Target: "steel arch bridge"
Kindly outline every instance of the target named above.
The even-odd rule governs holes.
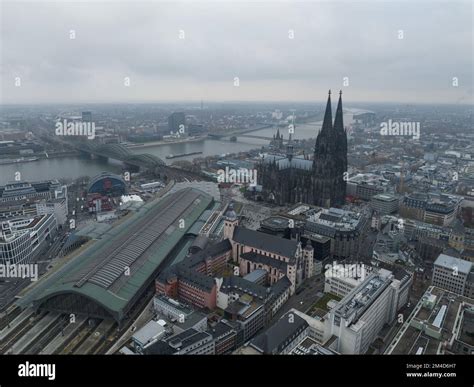
[[[121,144],[105,144],[95,145],[87,143],[76,145],[76,148],[83,152],[95,155],[101,157],[111,158],[122,161],[128,164],[145,168],[153,168],[166,165],[164,161],[155,155],[147,154],[135,154]]]

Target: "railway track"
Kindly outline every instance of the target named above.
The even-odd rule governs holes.
[[[85,340],[86,340],[93,329],[93,328],[88,325],[88,324],[85,324],[83,328],[79,330],[79,332],[75,335],[71,341],[70,341],[65,345],[63,347],[60,351],[57,351],[61,354],[73,354],[77,348],[82,345]]]
[[[47,312],[42,315],[43,316],[35,321],[30,320],[31,326],[29,326],[27,330],[21,333],[10,347],[8,352],[14,354],[21,354],[26,352],[28,348],[37,345],[37,341],[41,340],[42,341],[44,337],[48,335],[50,331],[57,323],[60,319],[61,315],[58,313],[51,312]]]
[[[60,353],[65,346],[74,338],[81,329],[83,329],[87,321],[87,318],[83,316],[78,318],[74,323],[68,322],[67,316],[65,316],[64,323],[65,324],[61,324],[59,332],[42,348],[39,354],[56,354]]]
[[[116,323],[111,320],[102,320],[100,324],[93,328],[90,333],[87,337],[82,343],[74,352],[76,354],[91,354],[95,353],[96,349],[102,345],[102,341],[106,339],[112,331]]]
[[[46,312],[36,315],[35,316],[33,311],[27,311],[24,318],[23,318],[14,326],[9,329],[7,327],[7,332],[2,331],[2,338],[0,341],[0,353],[3,354],[9,353],[14,344],[18,341],[42,318],[48,313]]]
[[[21,313],[21,309],[14,305],[9,307],[8,308],[3,314],[0,318],[0,331],[1,331],[6,327]]]
[[[0,354],[105,354],[113,346],[117,339],[127,332],[137,318],[142,312],[154,294],[154,288],[152,284],[142,299],[133,307],[125,324],[119,330],[115,321],[98,319],[98,324],[92,327],[88,323],[88,318],[84,316],[77,319],[77,326],[68,322],[66,314],[44,311],[37,313],[32,309],[21,310],[17,307],[12,307],[0,317],[0,323],[3,328],[0,332]]]
[[[21,353],[26,354],[39,354],[48,344],[53,338],[61,332],[62,327],[64,324],[64,315],[60,315],[44,334],[38,337],[38,339],[27,345]]]

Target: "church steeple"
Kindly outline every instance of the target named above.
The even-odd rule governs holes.
[[[334,130],[340,134],[340,133],[344,133],[343,119],[342,98],[342,89],[339,93],[339,99],[335,117],[334,126]]]
[[[316,160],[316,153],[332,153],[336,145],[336,139],[334,133],[332,122],[332,115],[331,94],[331,90],[329,90],[327,103],[323,121],[322,126],[317,136],[314,151],[315,155],[314,160]]]
[[[331,130],[332,126],[332,116],[331,97],[331,90],[329,90],[328,94],[328,98],[325,112],[322,126],[321,131]]]
[[[292,138],[292,133],[294,133],[295,128],[294,121],[295,123],[295,118],[294,113],[292,119],[293,121],[291,125],[292,131],[290,131],[289,136],[289,138],[287,146],[287,157],[290,163],[293,157],[294,149]]]

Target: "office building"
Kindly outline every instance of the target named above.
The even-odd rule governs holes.
[[[439,287],[460,295],[469,295],[473,286],[472,281],[474,272],[472,263],[468,261],[450,256],[445,254],[440,254],[434,263],[432,278],[432,285]]]
[[[0,206],[18,203],[28,200],[28,201],[45,199],[47,200],[55,198],[55,191],[60,191],[63,189],[58,180],[51,180],[49,181],[30,182],[18,181],[8,183],[4,186],[0,186]]]
[[[170,319],[175,321],[184,322],[193,312],[193,310],[187,306],[169,297],[162,295],[156,295],[153,300],[155,312]]]
[[[305,235],[311,239],[311,234],[315,234],[327,237],[331,239],[330,253],[331,259],[344,259],[350,257],[354,257],[359,251],[361,232],[367,220],[362,214],[335,208],[325,209],[309,217],[305,224],[304,231]]]
[[[385,194],[378,194],[371,197],[370,201],[370,205],[372,209],[381,215],[388,215],[398,211],[398,198],[394,195],[383,193]]]
[[[54,214],[44,214],[32,218],[22,219],[17,219],[0,222],[0,264],[10,264],[30,263],[35,256],[44,249],[46,241],[51,239],[57,233],[57,222]]]
[[[180,132],[180,128],[184,128],[185,122],[185,113],[181,112],[174,112],[169,116],[168,121],[168,127],[169,131],[175,133]]]
[[[211,334],[207,332],[198,331],[195,329],[191,328],[167,338],[158,341],[148,346],[145,350],[145,354],[168,355],[210,355],[215,354],[215,343]]]
[[[329,311],[327,318],[326,336],[337,336],[335,351],[344,354],[365,354],[368,350],[371,343],[375,340],[385,324],[391,324],[396,317],[397,312],[407,301],[412,278],[409,274],[403,271],[399,275],[400,280],[392,273],[383,269],[368,276],[362,283],[347,294],[334,308]]]
[[[146,324],[132,336],[132,342],[135,349],[136,353],[143,354],[146,348],[154,343],[163,337],[166,333],[166,329],[163,325],[156,321],[152,320]]]
[[[449,226],[456,218],[459,212],[462,197],[456,196],[455,195],[415,192],[410,194],[405,195],[400,204],[399,212],[402,217],[413,219],[440,226]]]
[[[378,175],[367,173],[369,174],[358,174],[349,178],[347,184],[347,195],[352,197],[358,199],[369,201],[375,195],[385,192],[388,186],[388,180]]]
[[[309,326],[307,322],[304,319],[290,311],[283,315],[277,322],[250,341],[249,346],[255,350],[259,354],[283,354],[281,355],[289,354],[304,338],[308,336]]]
[[[421,355],[426,354],[436,355],[449,354],[474,354],[474,321],[473,317],[474,305],[474,300],[435,286],[430,286],[415,307],[409,317],[403,324],[386,350],[385,354]]]
[[[351,291],[362,283],[372,270],[372,268],[362,264],[358,264],[346,265],[333,263],[333,265],[329,265],[325,271],[325,275],[324,292],[332,294],[342,298],[346,296]]]
[[[266,322],[266,312],[264,303],[256,297],[245,294],[238,299],[230,303],[224,311],[224,318],[229,321],[235,323],[241,333],[237,346],[241,345],[250,339],[262,329]]]
[[[237,332],[235,328],[225,319],[221,319],[219,322],[209,329],[209,332],[212,336],[214,340],[215,346],[215,354],[218,355],[227,354],[231,352],[236,348],[237,338]]]

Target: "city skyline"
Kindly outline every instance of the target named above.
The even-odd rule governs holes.
[[[0,315],[0,352],[5,381],[13,385],[31,382],[139,384],[143,381],[185,383],[204,378],[209,385],[249,379],[260,385],[322,380],[322,384],[456,384],[471,381],[474,350],[474,241],[473,0],[415,0],[176,0],[119,1],[115,0],[0,0]],[[83,354],[80,367],[69,358]]]

